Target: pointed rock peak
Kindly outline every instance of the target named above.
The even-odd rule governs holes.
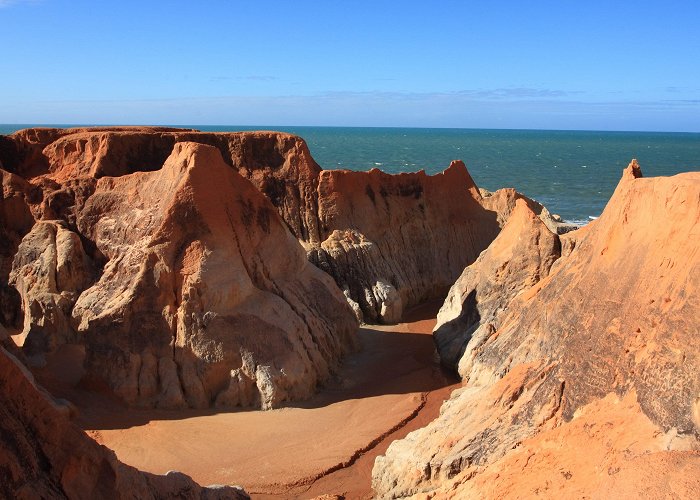
[[[448,167],[448,168],[443,171],[443,175],[447,177],[452,177],[457,178],[466,177],[471,180],[471,177],[465,164],[462,160],[453,160]]]
[[[546,226],[534,212],[524,199],[518,198],[516,203],[497,240],[498,244],[498,248],[507,248],[515,244],[524,233],[543,230]]]
[[[466,184],[468,189],[473,192],[471,193],[476,200],[481,198],[479,191],[465,164],[462,160],[453,160],[448,167],[443,173],[446,179],[450,179],[463,184]]]
[[[634,179],[643,177],[641,169],[636,159],[633,159],[623,172],[623,179]]]
[[[453,160],[448,167],[445,172],[455,169],[454,170],[460,169],[461,170],[467,170],[465,163],[461,160]]]
[[[514,219],[527,220],[540,220],[523,198],[518,198],[515,203],[514,209],[510,217]]]

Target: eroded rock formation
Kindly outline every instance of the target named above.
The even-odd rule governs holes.
[[[471,338],[459,363],[466,386],[453,394],[434,423],[391,445],[385,457],[376,459],[372,482],[380,498],[391,498],[422,494],[440,497],[549,495],[600,496],[646,492],[689,494],[700,489],[700,378],[696,375],[700,369],[700,293],[700,255],[697,244],[700,234],[700,173],[687,173],[668,178],[643,178],[635,161],[628,168],[603,214],[575,239],[547,277],[513,298],[499,317],[495,328]],[[671,486],[657,474],[644,474],[657,466],[680,480]],[[569,450],[590,450],[590,458]]]
[[[63,341],[85,344],[87,377],[104,382],[128,404],[169,408],[250,405],[266,408],[308,397],[352,346],[357,320],[393,322],[410,306],[451,291],[434,334],[444,364],[459,371],[465,381],[434,422],[393,445],[374,465],[374,487],[380,497],[423,495],[458,498],[531,494],[608,496],[668,492],[683,496],[700,489],[700,413],[699,256],[700,175],[686,174],[666,179],[643,179],[635,162],[628,168],[601,219],[570,235],[542,206],[509,189],[481,195],[461,162],[434,176],[321,170],[300,138],[271,132],[213,134],[166,128],[123,128],[115,129],[33,129],[0,138],[3,195],[0,204],[0,321],[26,337],[23,351],[34,364]],[[145,476],[124,466],[69,424],[70,408],[47,399],[8,352],[24,357],[0,330],[0,377],[4,434],[18,437],[0,442],[0,492],[33,496],[100,496],[104,487],[148,497],[217,495],[202,490],[181,475]],[[662,481],[649,472],[656,468],[669,477]],[[587,456],[567,452],[584,447]]]
[[[579,225],[563,222],[560,216],[551,214],[548,209],[536,201],[531,199],[512,188],[500,188],[495,193],[479,187],[479,191],[482,197],[480,202],[484,208],[497,214],[497,219],[500,226],[503,227],[514,209],[518,200],[524,201],[530,209],[553,233],[562,235],[579,229]]]
[[[78,341],[70,323],[71,311],[79,294],[92,283],[94,276],[91,262],[85,253],[79,236],[67,228],[64,221],[38,221],[18,246],[9,280],[23,299],[22,308],[24,312],[24,352],[37,363],[41,363],[44,354],[53,351],[57,345]]]
[[[332,276],[348,298],[358,317],[371,322],[395,322],[405,308],[444,295],[464,267],[473,261],[498,233],[499,228],[494,211],[481,206],[481,195],[461,162],[457,162],[442,174],[428,176],[423,173],[390,175],[379,172],[322,171],[312,158],[304,141],[292,135],[272,132],[206,133],[179,129],[125,127],[114,129],[31,129],[10,135],[10,146],[0,149],[0,160],[39,186],[44,199],[36,209],[42,219],[64,219],[75,225],[74,207],[90,196],[97,178],[159,169],[177,142],[190,141],[213,146],[220,151],[226,163],[252,182],[273,204],[289,228],[307,251],[309,259]]]
[[[452,369],[456,369],[467,345],[471,341],[471,352],[477,351],[476,347],[486,340],[499,328],[501,316],[512,299],[547,276],[554,262],[561,254],[559,237],[546,227],[523,199],[518,199],[500,234],[472,265],[467,267],[452,287],[437,317],[437,324],[433,334],[442,363]]]
[[[188,131],[127,129],[21,132],[14,139],[35,138],[38,145],[48,142],[41,151],[45,161],[32,165],[38,153],[29,146],[15,148],[25,153],[2,162],[30,175],[30,183],[11,173],[3,174],[2,216],[12,221],[2,263],[6,279],[20,295],[23,314],[24,351],[35,364],[62,342],[86,344],[88,376],[104,381],[126,402],[140,406],[193,407],[251,405],[269,408],[288,400],[308,398],[353,345],[357,321],[342,293],[328,276],[307,262],[305,252],[270,202],[231,165],[250,170],[278,167],[287,160],[277,150],[289,150],[304,142],[287,134],[201,134],[216,147],[179,141],[196,133]],[[4,301],[6,316],[17,315],[19,297]],[[228,151],[227,165],[219,151]]]
[[[126,401],[170,407],[249,404],[257,402],[266,409],[284,401],[309,397],[344,352],[351,348],[357,324],[344,299],[328,276],[309,264],[302,249],[280,219],[274,208],[250,183],[224,164],[217,149],[194,143],[178,143],[160,171],[99,180],[94,193],[79,214],[78,227],[109,260],[99,281],[80,295],[72,314],[88,348],[87,365],[95,372],[100,372]]]
[[[369,172],[322,171],[318,185],[320,244],[310,251],[311,260],[332,275],[351,301],[356,302],[368,321],[397,322],[405,308],[444,295],[464,267],[475,260],[499,232],[496,213],[482,208],[478,190],[462,162],[454,162],[443,173],[429,176],[422,172],[390,175],[374,169]]]
[[[67,402],[55,400],[38,386],[26,368],[2,347],[0,347],[0,467],[0,496],[7,498],[69,498],[73,499],[104,498],[140,498],[151,499],[174,498],[199,499],[243,499],[248,497],[241,489],[225,486],[201,487],[184,474],[175,471],[162,476],[141,472],[118,461],[114,453],[91,439],[70,421],[71,407]],[[0,324],[0,341],[8,334]]]

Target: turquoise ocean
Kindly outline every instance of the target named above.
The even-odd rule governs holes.
[[[297,134],[305,139],[313,156],[322,168],[362,170],[377,168],[390,173],[424,170],[430,174],[441,172],[455,159],[463,159],[478,186],[491,190],[503,187],[512,187],[545,205],[551,212],[560,214],[567,221],[584,222],[600,214],[611,195],[625,166],[634,158],[638,160],[645,176],[667,176],[700,169],[700,133],[609,132],[522,130],[393,128],[303,127],[255,127],[190,125],[186,127],[208,131],[275,130]],[[7,134],[30,125],[0,125],[0,134]]]

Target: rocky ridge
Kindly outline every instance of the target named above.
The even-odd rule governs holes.
[[[480,194],[462,162],[456,162],[443,173],[431,177],[424,173],[389,175],[376,170],[370,172],[324,171],[316,164],[303,140],[292,135],[272,132],[216,133],[160,128],[121,127],[114,129],[28,129],[4,138],[0,148],[0,160],[6,170],[23,176],[33,183],[35,195],[43,198],[34,210],[36,218],[66,220],[75,225],[74,207],[90,196],[96,179],[159,169],[176,143],[190,141],[217,147],[226,163],[254,184],[272,203],[291,231],[307,251],[310,260],[332,276],[348,298],[358,317],[369,322],[396,322],[404,308],[444,295],[464,267],[473,261],[495,237],[500,227],[492,210],[482,206]]]
[[[432,498],[495,497],[561,493],[600,497],[612,492],[666,492],[658,476],[635,472],[659,466],[680,480],[673,490],[686,495],[700,488],[700,412],[700,348],[697,318],[700,314],[700,256],[696,243],[700,229],[700,173],[689,173],[667,178],[643,179],[637,163],[631,163],[601,217],[561,246],[567,251],[538,282],[517,292],[504,308],[492,306],[510,280],[503,276],[488,286],[477,276],[497,270],[519,273],[534,266],[513,265],[512,254],[490,250],[462,276],[469,277],[453,288],[452,297],[462,297],[471,290],[486,294],[478,303],[457,300],[447,304],[444,312],[475,317],[484,309],[486,322],[466,321],[457,342],[467,342],[458,365],[466,384],[446,402],[437,420],[391,445],[385,456],[376,459],[372,483],[380,499],[428,495]],[[541,246],[530,246],[530,263],[541,262]],[[583,447],[591,451],[591,459],[571,454]],[[440,343],[447,322],[434,330]],[[455,350],[447,348],[448,361],[453,362]],[[554,477],[536,476],[542,470],[549,470]],[[617,434],[609,434],[616,425],[623,426]],[[509,472],[515,467],[522,471],[516,475]]]

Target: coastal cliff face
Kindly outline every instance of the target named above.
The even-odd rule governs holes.
[[[462,162],[454,162],[443,173],[429,176],[423,172],[389,175],[375,169],[368,172],[322,171],[318,187],[319,210],[318,215],[322,243],[310,251],[311,260],[334,277],[338,284],[367,321],[398,322],[405,308],[444,295],[464,267],[475,260],[500,231],[496,214],[481,207],[478,190]]]
[[[634,494],[693,496],[700,488],[700,333],[697,319],[700,315],[700,255],[697,244],[700,236],[700,173],[689,173],[667,178],[643,178],[635,161],[627,169],[603,214],[583,231],[560,241],[564,256],[556,260],[556,245],[534,237],[532,224],[519,223],[525,237],[512,242],[528,255],[514,257],[511,248],[498,252],[499,240],[462,274],[441,312],[442,318],[434,333],[447,363],[453,366],[463,344],[467,343],[457,365],[465,383],[443,407],[439,419],[390,446],[385,456],[377,458],[373,472],[373,487],[381,499],[427,494],[432,498],[493,497],[498,498],[540,494],[603,497]],[[516,206],[513,217],[523,217],[525,206]],[[501,236],[518,233],[508,223]]]
[[[0,441],[0,496],[7,498],[140,498],[151,499],[174,498],[199,499],[243,499],[248,497],[241,489],[225,486],[202,488],[181,472],[170,472],[164,476],[141,472],[118,461],[114,453],[91,439],[71,421],[72,408],[68,402],[55,400],[36,385],[32,376],[20,362],[4,348],[0,346],[0,431],[3,437]],[[0,325],[0,340],[6,340],[7,332]]]
[[[30,363],[38,364],[61,343],[85,344],[87,377],[106,384],[129,405],[163,408],[253,406],[271,409],[284,401],[308,398],[337,365],[342,355],[354,348],[358,320],[331,278],[309,263],[303,249],[268,198],[222,159],[219,148],[191,142],[174,142],[173,132],[130,130],[113,132],[95,131],[64,134],[44,148],[46,169],[27,181],[12,173],[3,173],[4,195],[0,215],[14,223],[5,227],[9,236],[2,262],[10,293],[2,308],[25,337],[23,349]],[[290,135],[265,134],[213,136],[223,144],[265,144],[267,148],[235,148],[237,161],[253,158],[264,163],[278,144],[301,143]],[[169,156],[158,166],[160,148],[170,146]],[[140,163],[126,160],[146,149]]]
[[[8,171],[20,174],[40,187],[43,198],[38,219],[62,219],[76,225],[75,208],[91,195],[96,179],[160,169],[176,143],[188,141],[211,145],[220,151],[225,163],[255,185],[272,203],[290,230],[306,250],[309,260],[332,276],[344,293],[359,319],[369,322],[397,322],[406,307],[443,296],[465,266],[473,262],[495,237],[500,229],[498,210],[482,206],[482,198],[462,162],[455,162],[443,173],[431,176],[424,173],[389,175],[376,170],[368,172],[324,171],[316,164],[303,140],[292,135],[272,132],[206,133],[179,129],[126,127],[113,129],[31,129],[18,132],[4,139],[0,160]]]
[[[63,343],[84,345],[85,387],[107,388],[130,406],[167,408],[255,406],[266,409],[309,397],[354,346],[358,320],[396,322],[406,308],[448,293],[433,334],[443,365],[458,372],[464,381],[432,423],[393,443],[374,465],[373,486],[379,498],[513,497],[530,495],[611,497],[637,495],[694,497],[700,489],[700,304],[700,173],[645,180],[635,162],[630,164],[601,218],[572,234],[542,206],[511,189],[480,194],[462,162],[454,162],[442,174],[322,171],[299,137],[271,132],[209,134],[189,130],[129,127],[110,129],[31,129],[0,138],[0,406],[2,435],[14,437],[0,442],[0,496],[95,497],[109,488],[126,497],[238,498],[238,489],[203,490],[184,475],[151,476],[124,465],[70,423],[71,406],[45,395],[21,363],[38,367]],[[19,349],[2,325],[24,343]]]

